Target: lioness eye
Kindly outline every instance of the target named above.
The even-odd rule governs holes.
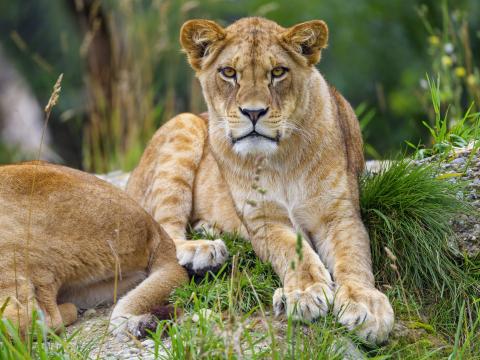
[[[288,70],[287,68],[283,67],[274,67],[276,68],[272,69],[271,73],[274,78],[278,78],[284,75]]]
[[[230,67],[223,67],[225,68],[221,68],[220,71],[222,75],[228,78],[234,78],[236,75],[236,70],[234,68]]]

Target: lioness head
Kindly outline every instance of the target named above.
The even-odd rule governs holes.
[[[302,23],[286,29],[271,21],[261,18],[244,18],[225,28],[212,21],[206,20],[191,20],[186,22],[181,29],[180,41],[185,52],[200,81],[209,110],[210,131],[221,135],[237,154],[243,155],[254,154],[273,154],[295,131],[300,132],[303,124],[298,123],[300,116],[309,106],[310,93],[313,85],[311,80],[319,75],[314,66],[320,60],[321,50],[327,46],[328,30],[324,21],[316,20]]]

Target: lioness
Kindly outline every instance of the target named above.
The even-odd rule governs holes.
[[[315,66],[327,44],[328,30],[324,21],[309,21],[286,29],[271,21],[260,18],[244,18],[225,28],[209,20],[190,20],[182,26],[180,38],[181,44],[201,84],[208,107],[208,120],[191,114],[182,114],[169,121],[156,133],[128,184],[127,191],[144,206],[175,240],[179,262],[197,272],[220,265],[226,258],[225,247],[221,240],[186,241],[185,232],[188,224],[211,224],[224,231],[238,230],[248,237],[260,259],[271,262],[284,285],[273,294],[274,311],[278,314],[284,311],[298,319],[311,320],[326,314],[331,303],[339,321],[368,341],[381,342],[386,339],[393,325],[394,314],[387,297],[374,287],[368,234],[360,218],[358,179],[364,165],[361,135],[357,119],[350,105],[333,87],[329,86]],[[302,256],[297,256],[297,233],[302,234]]]
[[[133,200],[123,192],[92,175],[68,168],[39,162],[0,166],[0,307],[7,302],[3,316],[18,324],[24,335],[34,308],[44,313],[47,325],[56,329],[75,321],[77,314],[76,307],[87,308],[113,300],[115,276],[118,280],[116,291],[119,296],[138,285],[119,300],[112,313],[112,328],[119,336],[124,329],[138,336],[140,328],[151,320],[150,310],[167,299],[172,289],[188,279],[185,269],[177,263],[173,242],[157,223]]]

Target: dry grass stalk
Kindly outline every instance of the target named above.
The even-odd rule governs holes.
[[[38,162],[40,158],[45,135],[52,109],[58,102],[61,90],[61,82],[63,78],[63,74],[60,74],[54,86],[50,97],[45,109],[45,115],[43,131],[42,131],[40,144],[36,160]],[[25,260],[25,268],[26,278],[30,279],[30,268],[29,264],[30,252],[30,246],[32,234],[31,233],[32,214],[33,208],[32,199],[35,188],[36,180],[36,171],[33,176],[32,183],[29,196],[30,200],[28,210],[26,229],[26,242],[24,258]],[[14,251],[14,262],[15,284],[16,297],[19,299],[18,281],[17,272],[17,254],[18,250],[16,245]],[[27,314],[30,314],[29,304],[35,300],[27,298],[25,306]],[[20,322],[20,315],[19,311],[20,305],[17,308],[17,321]],[[29,332],[29,326],[27,323],[26,334]],[[30,342],[28,342],[29,350],[30,352]]]

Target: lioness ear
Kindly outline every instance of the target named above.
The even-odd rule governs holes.
[[[298,24],[288,29],[281,35],[282,39],[298,53],[304,56],[307,60],[310,66],[319,62],[321,55],[321,50],[327,46],[328,38],[328,28],[325,22],[320,20],[314,20]]]
[[[215,48],[218,43],[225,38],[226,34],[223,28],[215,22],[208,20],[190,20],[184,23],[180,31],[180,42],[182,47],[186,53],[190,64],[196,70],[201,70],[202,60],[214,51]]]

